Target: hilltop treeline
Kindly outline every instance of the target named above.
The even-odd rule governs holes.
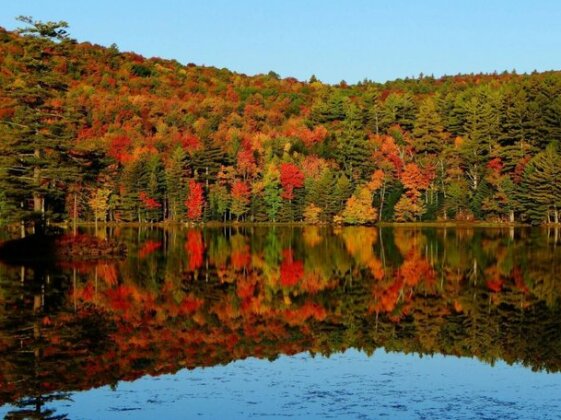
[[[414,78],[389,82],[327,85],[313,77],[306,83],[272,73],[250,77],[225,70],[119,52],[117,46],[103,47],[74,41],[67,36],[64,23],[43,23],[24,18],[27,28],[18,32],[0,31],[0,219],[6,223],[22,221],[36,225],[49,220],[150,221],[200,221],[221,220],[368,223],[377,221],[458,220],[525,221],[535,223],[558,222],[561,202],[561,72],[523,74],[510,73]]]

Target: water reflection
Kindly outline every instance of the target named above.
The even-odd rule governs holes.
[[[408,353],[472,356],[491,364],[498,360],[522,364],[530,369],[557,372],[561,369],[561,336],[560,281],[561,245],[557,231],[538,230],[323,228],[239,228],[204,229],[119,229],[102,233],[123,239],[130,249],[127,258],[121,261],[63,261],[56,266],[0,267],[0,404],[18,402],[12,416],[64,417],[47,408],[49,402],[69,398],[69,392],[135,379],[147,374],[157,375],[182,369],[224,364],[251,356],[272,359],[305,351],[327,355],[354,347],[371,355],[377,348]]]

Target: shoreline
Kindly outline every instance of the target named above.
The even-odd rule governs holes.
[[[355,225],[328,223],[286,222],[251,222],[243,221],[221,222],[217,221],[201,222],[183,222],[161,221],[159,222],[114,222],[98,223],[98,228],[141,227],[156,227],[160,228],[173,227],[185,227],[189,228],[198,227],[204,228],[231,227],[307,227],[311,226],[320,227],[335,227],[339,228],[348,227],[374,227],[385,228],[389,227],[394,228],[492,228],[496,229],[513,228],[561,228],[561,223],[542,224],[533,226],[532,224],[517,222],[495,222],[475,221],[471,222],[461,221],[437,221],[415,222],[387,222],[385,221],[372,224],[359,225]],[[95,222],[77,222],[75,227],[84,228],[82,227],[95,228]],[[67,230],[72,228],[72,223],[51,223],[51,226],[58,227]]]
[[[287,222],[253,222],[243,221],[221,222],[217,221],[201,222],[183,222],[162,221],[158,222],[109,222],[97,224],[97,230],[125,228],[149,229],[156,228],[160,229],[177,228],[183,229],[196,228],[259,228],[290,227],[294,228],[315,227],[324,229],[328,228],[337,229],[352,227],[411,229],[425,229],[429,228],[436,229],[494,229],[498,230],[513,229],[561,229],[561,223],[555,223],[535,225],[518,222],[512,223],[508,222],[462,221],[433,221],[411,222],[395,222],[385,221],[372,224],[358,225],[327,223]],[[17,239],[19,232],[19,226],[7,225],[0,228],[4,235],[10,235],[3,239]],[[61,229],[67,234],[73,232],[73,224],[66,222],[49,223],[50,227]],[[82,229],[95,230],[95,222],[82,222],[76,222],[76,229]],[[33,235],[29,231],[27,235]]]

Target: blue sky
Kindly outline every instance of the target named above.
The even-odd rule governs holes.
[[[80,41],[88,41],[103,45],[117,44],[122,51],[134,51],[147,56],[174,58],[183,63],[192,63],[222,67],[248,74],[265,73],[272,69],[284,77],[292,76],[305,81],[314,73],[323,82],[336,83],[342,80],[352,83],[368,78],[377,82],[424,73],[436,75],[511,70],[525,72],[561,69],[561,1],[484,0],[455,1],[375,0],[201,0],[197,1],[165,0],[95,0],[21,0],[3,2],[0,12],[0,25],[11,30],[20,24],[13,19],[18,15],[30,15],[39,20],[65,20],[69,22],[71,35]]]

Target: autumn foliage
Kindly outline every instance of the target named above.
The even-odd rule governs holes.
[[[189,191],[187,199],[185,202],[185,205],[187,209],[187,218],[192,221],[197,221],[201,219],[203,211],[203,207],[205,202],[203,192],[203,188],[201,184],[192,179],[191,178],[188,185]]]
[[[513,73],[423,77],[377,83],[370,81],[332,86],[314,79],[307,82],[273,74],[248,76],[230,71],[126,53],[88,43],[58,42],[56,31],[32,36],[0,29],[0,98],[1,170],[11,175],[0,177],[0,222],[17,225],[24,219],[30,232],[39,223],[33,219],[43,206],[48,220],[63,221],[70,214],[82,220],[129,222],[190,222],[222,221],[342,223],[364,224],[387,220],[486,219],[496,221],[560,222],[561,188],[556,169],[561,163],[558,102],[549,99],[561,95],[561,72],[521,74]],[[106,200],[92,200],[94,191],[107,191]],[[40,158],[41,166],[28,158],[30,150]],[[39,127],[27,136],[20,127]],[[334,187],[344,177],[348,184],[339,189]]]

